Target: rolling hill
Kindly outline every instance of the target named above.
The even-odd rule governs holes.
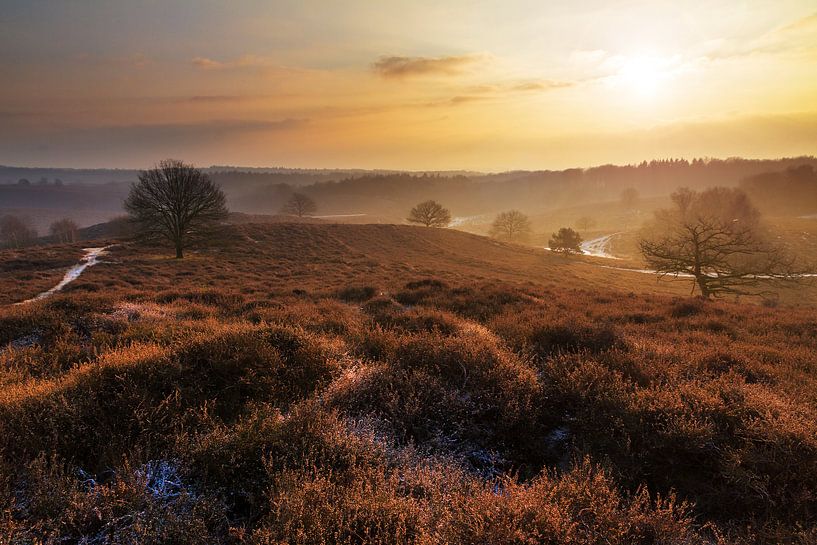
[[[816,539],[817,437],[817,311],[805,301],[784,308],[679,297],[689,286],[658,284],[651,276],[605,268],[597,258],[570,258],[452,230],[400,226],[272,223],[230,225],[215,242],[175,261],[168,250],[116,239],[95,241],[110,252],[57,295],[26,305],[10,305],[51,286],[82,253],[80,244],[0,252],[2,270],[0,328],[0,541],[22,542],[325,543],[363,544],[522,543],[693,544],[808,543]]]

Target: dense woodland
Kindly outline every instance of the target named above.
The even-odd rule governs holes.
[[[698,189],[715,185],[728,186],[743,185],[761,207],[770,206],[773,212],[793,212],[808,214],[817,212],[815,170],[817,158],[804,157],[778,160],[715,159],[659,160],[624,166],[607,165],[585,169],[571,169],[559,171],[523,171],[494,174],[453,173],[383,173],[362,171],[264,170],[224,170],[224,166],[204,169],[224,191],[231,211],[255,214],[276,214],[296,190],[308,195],[318,204],[318,214],[343,214],[362,213],[389,221],[401,221],[412,205],[430,198],[448,204],[454,216],[466,216],[516,208],[535,214],[562,207],[617,199],[624,189],[635,188],[642,197],[664,196],[683,186]],[[122,201],[130,185],[137,177],[137,171],[102,170],[27,169],[0,167],[0,214],[30,209],[35,222],[41,214],[53,220],[54,211],[83,211],[72,218],[83,226],[103,221],[120,213]]]

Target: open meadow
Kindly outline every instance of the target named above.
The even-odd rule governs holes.
[[[78,245],[41,247],[24,259],[9,249],[0,254],[0,265],[18,275],[12,288],[4,281],[0,316],[0,542],[223,543],[673,543],[813,543],[817,502],[817,313],[809,301],[773,308],[752,302],[708,301],[682,296],[689,288],[603,267],[593,258],[563,256],[455,231],[386,225],[245,224],[229,227],[216,243],[176,261],[167,249],[111,239],[109,253],[56,296],[26,305],[10,305],[43,291],[81,252]]]

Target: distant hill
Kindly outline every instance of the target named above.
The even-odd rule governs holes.
[[[645,198],[665,196],[682,186],[698,189],[713,186],[735,186],[742,183],[764,201],[777,202],[782,195],[759,187],[776,181],[779,173],[814,172],[817,162],[815,156],[772,160],[725,159],[659,160],[624,166],[606,165],[591,168],[554,171],[515,171],[493,174],[450,172],[420,173],[343,170],[258,169],[226,170],[222,167],[205,168],[224,191],[231,211],[249,214],[276,215],[295,191],[305,193],[317,201],[319,217],[367,217],[366,221],[402,223],[409,209],[418,202],[431,198],[440,201],[458,218],[490,214],[515,208],[533,216],[547,214],[559,209],[616,200],[624,189],[633,187]],[[69,217],[84,226],[105,221],[121,213],[121,204],[138,173],[132,170],[31,169],[0,166],[0,214],[11,213],[26,215],[42,230],[54,219]],[[801,192],[789,194],[800,207],[809,203],[811,193]],[[777,206],[776,211],[791,208]]]

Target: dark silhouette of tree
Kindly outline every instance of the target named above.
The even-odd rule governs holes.
[[[561,227],[558,232],[553,234],[548,243],[550,248],[555,251],[562,252],[566,254],[573,253],[581,253],[581,246],[582,240],[579,233],[568,227]]]
[[[530,234],[531,228],[529,218],[518,210],[511,210],[499,214],[495,219],[491,226],[490,233],[493,237],[511,241],[522,240],[526,240]]]
[[[768,172],[745,179],[740,182],[740,186],[761,209],[775,215],[811,215],[817,213],[817,171],[813,165],[805,164],[777,172]]]
[[[15,248],[19,248],[28,245],[37,237],[37,233],[27,220],[18,217],[13,215],[7,215],[0,218],[0,240],[7,246]]]
[[[803,271],[796,268],[794,259],[775,243],[760,222],[760,214],[742,190],[727,188],[713,188],[700,192],[682,189],[671,195],[674,207],[657,211],[653,222],[646,227],[639,247],[648,265],[665,278],[693,278],[693,291],[697,287],[704,298],[728,294],[766,294],[769,287],[785,282],[794,282],[800,279]]]
[[[632,187],[630,187],[623,190],[620,196],[622,205],[629,210],[634,209],[638,205],[640,197],[638,190]]]
[[[78,237],[78,225],[72,220],[68,218],[64,218],[54,222],[50,225],[49,232],[56,240],[62,243],[72,243],[77,241]]]
[[[308,196],[301,193],[294,193],[282,208],[282,212],[300,217],[314,213],[317,209],[317,206],[314,200]]]
[[[212,182],[208,176],[192,166],[176,160],[167,159],[160,162],[155,168],[140,172],[138,183],[132,185],[130,192],[124,203],[124,207],[137,227],[138,234],[147,239],[165,238],[174,245],[177,259],[182,258],[185,245],[192,238],[200,237],[211,231],[213,227],[227,216],[225,196],[218,186]]]
[[[440,204],[433,200],[428,200],[418,204],[412,208],[407,219],[410,222],[424,225],[427,227],[445,227],[451,222],[451,216],[449,210],[445,208]]]
[[[592,217],[586,216],[582,216],[576,220],[575,224],[577,228],[581,231],[586,231],[596,226],[596,221]]]

